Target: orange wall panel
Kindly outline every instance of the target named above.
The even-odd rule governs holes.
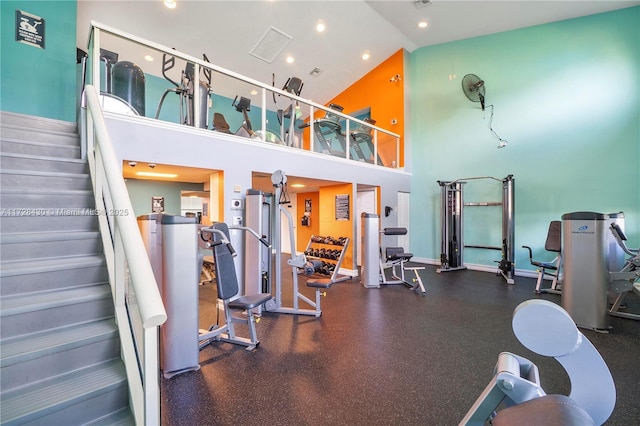
[[[396,133],[400,135],[400,152],[399,167],[404,166],[404,128],[405,124],[404,109],[404,75],[405,49],[400,49],[363,77],[326,104],[334,103],[344,107],[344,111],[347,115],[370,107],[370,117],[375,120],[377,126]],[[390,79],[396,75],[400,75],[400,80],[392,83]],[[395,157],[395,153],[384,153],[390,156]],[[396,124],[392,125],[392,120],[397,120]]]
[[[353,253],[353,219],[354,205],[352,184],[342,184],[340,185],[333,185],[320,188],[319,197],[319,202],[322,207],[320,211],[319,235],[324,236],[330,236],[335,238],[344,237],[348,237],[350,240],[349,246],[345,254],[342,266],[346,269],[355,269]],[[345,195],[349,195],[349,220],[336,220],[336,195]]]

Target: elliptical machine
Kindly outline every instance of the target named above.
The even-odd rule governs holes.
[[[163,94],[156,110],[155,119],[158,119],[164,101],[167,94],[172,92],[178,94],[180,101],[179,123],[195,127],[195,107],[194,103],[195,67],[193,63],[186,62],[185,68],[181,73],[180,83],[174,81],[166,73],[175,66],[175,57],[167,54],[163,54],[162,74],[165,79],[172,83],[175,87],[166,90]],[[197,127],[207,129],[208,125],[209,109],[211,89],[211,70],[204,68],[203,73],[206,80],[199,80],[198,88],[199,92],[199,105],[200,119]],[[203,60],[209,62],[207,56],[203,54]]]
[[[290,98],[290,105],[285,109],[278,108],[277,112],[277,116],[280,127],[280,138],[286,146],[295,146],[294,133],[294,129],[296,118],[297,102]],[[303,87],[303,83],[301,79],[296,77],[290,77],[283,86],[282,90],[295,95],[299,97]],[[273,91],[273,100],[277,107],[276,95]],[[285,128],[285,119],[289,119],[288,128]],[[273,85],[275,88],[275,75],[273,75]]]

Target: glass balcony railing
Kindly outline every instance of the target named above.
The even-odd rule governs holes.
[[[210,62],[206,55],[198,58],[92,21],[85,72],[86,82],[100,88],[103,108],[108,111],[186,125],[230,135],[250,138],[254,141],[279,145],[391,168],[399,168],[400,148],[400,136],[376,126],[374,120],[361,120],[343,113],[342,107],[336,105],[324,106],[300,97],[301,81],[294,77],[288,79],[282,89],[274,87],[222,68]],[[132,63],[127,56],[154,58],[143,63]]]

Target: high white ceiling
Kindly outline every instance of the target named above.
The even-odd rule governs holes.
[[[78,47],[86,49],[91,19],[101,23],[197,57],[206,54],[212,63],[270,85],[274,73],[276,87],[281,87],[288,78],[295,75],[305,82],[301,96],[323,104],[348,87],[401,48],[412,51],[420,47],[638,5],[640,1],[578,1],[480,1],[435,0],[418,8],[413,0],[378,1],[349,0],[335,1],[274,0],[254,1],[231,1],[177,0],[177,7],[172,10],[165,7],[162,0],[117,1],[113,0],[78,0]],[[248,54],[271,26],[293,38],[270,64]],[[160,76],[161,58],[157,58],[151,63],[145,62],[142,53],[119,51],[120,59],[137,63],[147,72]],[[323,33],[316,32],[315,25],[320,19],[327,27]],[[360,59],[363,51],[370,51],[371,57],[367,62]],[[309,74],[316,67],[323,71],[317,78]],[[425,30],[416,26],[421,19],[429,23]],[[296,60],[291,64],[285,62],[286,55],[292,55]]]

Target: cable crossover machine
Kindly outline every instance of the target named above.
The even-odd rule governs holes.
[[[514,240],[514,180],[513,175],[509,175],[503,179],[488,176],[464,178],[451,181],[437,181],[441,188],[441,267],[437,269],[437,273],[466,269],[463,260],[463,248],[487,249],[501,251],[502,255],[498,268],[500,274],[504,277],[508,284],[514,284],[515,259]],[[501,246],[473,245],[464,245],[463,220],[463,207],[485,207],[487,206],[502,206],[502,241]],[[502,201],[482,202],[464,202],[463,193],[463,185],[472,180],[482,180],[491,179],[502,183]]]

